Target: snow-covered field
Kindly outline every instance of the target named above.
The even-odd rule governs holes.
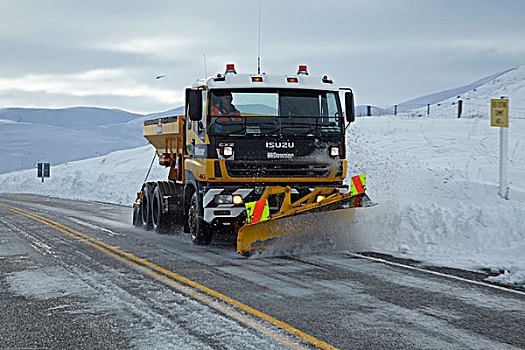
[[[458,120],[453,110],[449,116],[444,111],[443,118],[425,118],[408,114],[401,116],[360,118],[348,129],[347,144],[351,174],[367,172],[368,194],[378,205],[360,210],[354,226],[348,229],[340,243],[341,250],[381,252],[420,260],[426,263],[468,269],[488,269],[505,272],[494,279],[504,283],[525,285],[525,113],[521,114],[525,109],[525,67],[520,67],[465,93],[470,102],[483,106],[486,113],[467,115]],[[145,177],[154,153],[151,145],[133,149],[114,152],[100,157],[53,166],[50,178],[43,183],[36,176],[36,169],[24,170],[0,175],[1,192],[32,193],[75,199],[92,200],[131,205]],[[509,201],[498,196],[499,129],[490,127],[488,117],[489,99],[507,95],[511,100],[511,121],[509,131]],[[149,180],[165,179],[168,173],[155,162]]]

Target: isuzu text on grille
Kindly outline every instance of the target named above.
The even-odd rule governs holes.
[[[266,144],[266,148],[294,148],[294,142],[289,142],[291,141],[285,142],[273,142],[267,141]]]

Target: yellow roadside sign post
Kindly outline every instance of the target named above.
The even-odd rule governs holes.
[[[499,193],[502,198],[508,199],[507,163],[508,143],[509,110],[509,100],[502,97],[501,99],[491,99],[491,126],[500,128],[500,189]]]

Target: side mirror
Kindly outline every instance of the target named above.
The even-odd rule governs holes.
[[[187,115],[191,121],[200,121],[202,118],[202,95],[201,90],[186,89],[186,105]]]
[[[345,111],[346,116],[346,120],[349,124],[355,121],[355,114],[354,99],[353,92],[349,91],[345,93],[345,106],[346,110]]]

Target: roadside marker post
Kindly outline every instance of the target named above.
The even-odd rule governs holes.
[[[491,99],[491,126],[500,128],[500,188],[499,193],[501,197],[508,200],[508,196],[509,188],[508,190],[507,167],[508,141],[508,133],[509,119],[508,115],[509,105],[509,100],[502,97],[501,99]]]
[[[50,176],[50,163],[38,163],[37,166],[37,178],[41,178],[42,180],[42,182],[44,182],[44,178],[49,178]]]

